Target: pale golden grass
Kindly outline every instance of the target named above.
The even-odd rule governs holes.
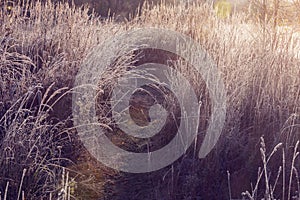
[[[174,30],[190,36],[202,46],[212,57],[222,73],[227,93],[227,114],[226,123],[222,137],[229,138],[238,143],[247,139],[248,145],[246,151],[256,151],[255,145],[260,137],[264,134],[266,142],[273,147],[281,141],[287,152],[294,146],[299,139],[300,114],[300,86],[299,23],[290,24],[287,28],[280,27],[280,23],[265,17],[264,20],[249,19],[249,13],[235,13],[227,19],[219,19],[215,14],[210,4],[194,3],[188,7],[181,3],[171,6],[165,5],[146,7],[142,10],[142,14],[127,22],[117,23],[110,19],[104,21],[94,16],[89,16],[87,8],[77,8],[64,4],[57,4],[37,2],[33,5],[15,6],[11,16],[1,11],[0,18],[1,22],[0,71],[0,107],[1,134],[5,134],[0,146],[2,151],[0,159],[1,163],[8,162],[12,172],[27,169],[25,177],[37,173],[47,177],[40,184],[33,187],[40,191],[32,191],[29,185],[20,184],[24,177],[19,172],[14,178],[15,185],[13,193],[21,198],[23,188],[25,192],[25,199],[38,195],[45,197],[57,198],[62,171],[60,150],[66,138],[58,141],[58,145],[53,147],[45,160],[43,156],[52,139],[63,132],[70,134],[69,129],[64,128],[65,122],[50,123],[46,118],[52,108],[50,99],[60,92],[72,87],[72,83],[82,61],[94,47],[116,35],[135,28],[156,27]],[[30,160],[23,166],[20,159],[12,166],[12,159],[20,153],[30,159],[32,155],[36,159]],[[270,188],[270,184],[266,183],[265,188],[268,198],[277,198],[274,189]],[[286,186],[278,196],[289,197],[296,191],[283,192],[290,187]],[[228,144],[219,144],[215,154],[222,153]],[[266,176],[266,150],[262,149],[264,172]],[[30,10],[30,17],[23,16],[24,9]],[[34,145],[39,141],[37,152],[33,151]],[[8,168],[3,167],[0,176],[4,176],[5,172]],[[27,100],[32,101],[38,101],[29,107]],[[250,198],[259,197],[249,193]],[[20,152],[19,144],[25,148]],[[45,136],[47,140],[38,140]],[[5,181],[0,184],[9,183],[12,181]],[[277,16],[274,11],[270,15]],[[57,159],[54,163],[52,156]],[[5,189],[6,184],[1,189]]]

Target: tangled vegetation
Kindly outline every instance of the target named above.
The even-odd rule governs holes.
[[[275,0],[268,3],[263,0],[254,0],[251,9],[219,16],[210,3],[196,2],[191,4],[181,3],[174,5],[144,5],[141,12],[129,21],[116,22],[113,18],[101,19],[87,7],[77,7],[72,4],[47,2],[17,3],[9,10],[5,9],[5,2],[0,14],[0,195],[4,199],[164,199],[226,199],[237,198],[252,199],[299,199],[299,166],[298,149],[300,129],[300,27],[299,0],[291,3]],[[196,41],[211,55],[222,74],[227,92],[227,109],[226,124],[216,147],[206,158],[199,160],[195,154],[201,144],[201,134],[193,146],[175,163],[158,171],[145,174],[128,174],[109,169],[101,164],[86,151],[79,139],[72,122],[71,107],[71,99],[74,80],[83,60],[93,48],[114,36],[136,28],[156,27],[174,30],[192,37]]]

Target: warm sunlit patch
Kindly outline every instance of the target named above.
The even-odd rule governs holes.
[[[214,5],[214,9],[218,17],[222,18],[226,18],[229,17],[232,10],[232,4],[229,2],[225,0],[220,0]]]

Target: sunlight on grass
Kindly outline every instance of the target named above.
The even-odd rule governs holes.
[[[223,19],[227,18],[228,17],[229,17],[232,12],[232,9],[233,5],[229,2],[225,0],[220,0],[219,2],[218,0],[216,4],[215,2],[214,8],[216,12],[217,16]]]
[[[102,18],[91,12],[88,7],[78,7],[64,3],[37,2],[19,5],[0,10],[0,197],[6,199],[98,199],[125,199],[132,196],[138,199],[229,199],[227,175],[230,173],[230,197],[241,198],[241,192],[249,191],[246,195],[254,199],[263,199],[267,196],[276,199],[299,198],[299,169],[298,142],[300,135],[300,15],[300,0],[290,2],[274,0],[267,4],[262,0],[253,0],[251,6],[247,4],[235,7],[231,0],[222,0],[213,4],[196,2],[188,5],[184,2],[174,5],[165,4],[157,5],[147,4],[132,20],[117,22],[112,18]],[[82,145],[72,121],[70,97],[73,91],[73,83],[83,61],[94,48],[116,35],[125,33],[126,31],[146,27],[154,27],[172,30],[187,35],[197,42],[214,60],[224,79],[227,95],[227,107],[226,123],[221,138],[213,152],[206,158],[201,160],[195,159],[210,115],[210,108],[209,94],[204,83],[188,68],[182,70],[185,76],[191,76],[202,103],[199,132],[199,137],[192,148],[174,164],[154,173],[136,175],[121,173],[105,167],[91,156]],[[118,62],[105,73],[99,83],[99,95],[109,95],[110,85],[119,84],[114,80],[122,75],[121,70],[129,59],[128,55],[120,58],[123,62]],[[122,135],[121,130],[111,133],[111,140],[121,147],[132,149],[149,145],[121,140],[117,136]],[[109,104],[100,98],[99,112],[105,122],[109,122]],[[277,148],[280,143],[280,154],[272,154],[273,148]],[[102,52],[104,56],[109,56],[111,51]]]

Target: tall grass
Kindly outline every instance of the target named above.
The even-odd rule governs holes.
[[[0,68],[0,164],[0,191],[10,199],[21,198],[23,193],[25,199],[59,198],[64,166],[73,172],[67,175],[79,182],[77,188],[70,198],[87,199],[108,198],[155,199],[224,199],[229,197],[227,171],[230,172],[231,197],[238,199],[243,191],[251,191],[251,182],[256,183],[258,166],[263,166],[263,172],[259,179],[268,183],[254,185],[253,190],[248,196],[257,199],[291,198],[297,192],[297,170],[300,164],[296,154],[300,131],[300,62],[299,23],[295,20],[283,29],[280,17],[285,8],[275,0],[270,8],[260,4],[259,13],[236,13],[222,20],[216,16],[210,4],[194,3],[189,5],[183,4],[170,5],[144,6],[141,14],[130,21],[117,23],[112,19],[104,20],[88,13],[88,7],[77,8],[68,4],[47,2],[22,5],[15,5],[11,14],[1,9],[0,18],[1,23]],[[200,161],[194,158],[192,149],[173,165],[160,171],[144,175],[121,174],[110,171],[98,163],[83,150],[79,156],[74,155],[74,145],[80,145],[70,119],[70,94],[75,76],[82,61],[94,47],[109,39],[113,36],[138,27],[157,27],[171,29],[188,35],[198,42],[214,59],[224,78],[227,94],[227,109],[226,124],[221,137],[214,151],[206,158]],[[285,153],[268,162],[268,149],[272,149],[280,142]],[[264,135],[266,148],[259,149],[259,139]],[[274,189],[271,178],[284,180]],[[280,166],[282,171],[278,176],[268,176],[276,174]],[[294,15],[299,18],[299,12]]]

